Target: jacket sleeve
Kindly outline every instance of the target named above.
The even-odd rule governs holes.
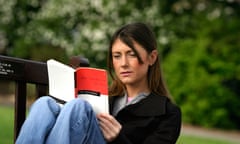
[[[107,144],[134,144],[132,143],[131,143],[121,130],[119,134],[117,138],[116,136],[116,139],[109,143]]]
[[[167,107],[167,114],[161,117],[161,120],[158,126],[157,126],[158,128],[149,136],[148,136],[144,142],[144,144],[175,144],[180,134],[181,128],[181,112],[180,108],[172,104],[168,104]]]

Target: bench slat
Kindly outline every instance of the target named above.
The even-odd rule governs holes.
[[[14,123],[14,141],[15,141],[18,135],[22,125],[25,119],[26,115],[26,98],[27,90],[26,92],[27,84],[27,83],[19,81],[16,81],[16,85],[15,100],[15,106]]]
[[[48,85],[48,76],[46,63],[42,62],[35,61],[9,57],[0,55],[0,77],[11,80],[13,79],[27,82],[28,83],[34,83],[39,84]]]

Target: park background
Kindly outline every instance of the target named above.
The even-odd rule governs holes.
[[[182,113],[183,124],[197,126],[203,128],[223,130],[227,132],[240,130],[240,0],[130,0],[132,1],[123,0],[118,1],[106,0],[0,0],[0,54],[10,56],[33,60],[44,61],[54,58],[67,64],[70,57],[74,55],[80,55],[88,58],[92,67],[102,68],[106,68],[106,58],[109,40],[114,31],[122,25],[133,22],[144,22],[151,25],[157,38],[158,48],[161,58],[165,78],[175,103],[181,107]],[[14,91],[14,83],[0,80],[0,97],[9,98]],[[8,117],[13,111],[7,107],[3,99],[0,109],[2,120],[6,117],[9,127],[5,128],[3,122],[0,122],[0,128],[9,129],[13,123],[9,122],[13,119]],[[34,98],[33,88],[30,84],[28,99],[32,101]],[[12,139],[11,129],[9,136],[2,132],[1,137]]]

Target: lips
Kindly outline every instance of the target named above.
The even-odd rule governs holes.
[[[124,77],[126,77],[131,76],[129,75],[133,72],[127,71],[125,72],[121,72],[120,75]]]

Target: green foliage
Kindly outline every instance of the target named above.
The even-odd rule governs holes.
[[[136,21],[142,21],[151,24],[157,38],[160,53],[162,57],[164,70],[170,90],[176,102],[182,109],[184,122],[210,127],[232,128],[236,128],[240,129],[239,97],[240,93],[239,87],[240,83],[240,61],[239,57],[240,53],[239,28],[240,30],[239,7],[240,3],[236,0],[214,0],[212,1],[200,0],[191,1],[187,0],[165,0],[161,1],[155,0],[144,0],[140,2],[137,0],[126,1],[92,0],[88,1],[82,0],[32,0],[24,1],[14,0],[8,1],[4,0],[0,0],[0,53],[13,56],[44,61],[50,58],[55,58],[64,62],[67,62],[68,57],[72,55],[81,55],[86,57],[90,60],[91,66],[96,67],[106,68],[106,57],[108,48],[109,38],[116,29],[124,24]]]
[[[177,103],[181,106],[183,114],[183,121],[190,123],[210,127],[233,128],[240,128],[239,122],[240,118],[240,113],[238,110],[240,107],[239,103],[240,99],[239,95],[239,91],[236,87],[240,84],[240,80],[238,75],[240,67],[238,58],[240,53],[239,31],[232,31],[240,28],[240,26],[235,24],[240,22],[230,18],[223,17],[218,19],[200,22],[198,24],[198,31],[191,31],[191,36],[181,37],[177,38],[172,44],[172,50],[164,60],[164,66],[168,83]],[[199,27],[203,25],[208,27]],[[228,23],[224,23],[227,19]]]

